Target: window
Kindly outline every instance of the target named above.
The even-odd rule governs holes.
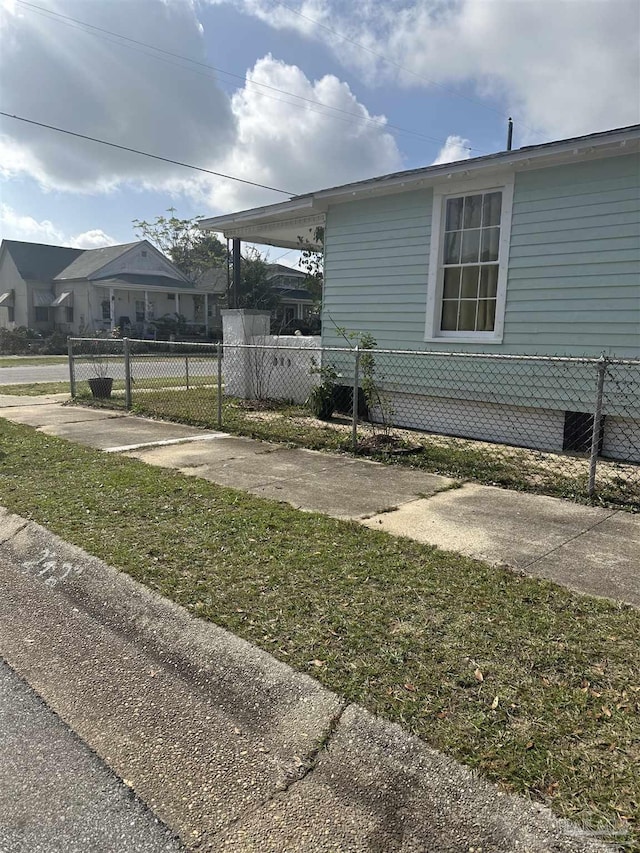
[[[171,301],[175,301],[176,295],[175,297],[175,293],[171,293],[167,294],[167,299]]]
[[[513,187],[511,182],[504,187],[476,188],[468,185],[456,193],[435,193],[432,223],[432,241],[430,257],[426,340],[448,339],[499,342],[502,337],[506,282],[506,268]]]
[[[110,320],[110,304],[109,300],[103,300],[101,304],[102,314],[102,321]]]
[[[144,322],[145,318],[145,302],[142,300],[136,300],[135,305],[135,313],[136,323]]]
[[[15,308],[11,306],[8,306],[8,322],[11,323],[15,322]]]
[[[35,323],[49,323],[49,307],[35,306]]]
[[[66,307],[65,310],[65,318],[67,323],[73,323],[74,316],[73,311],[73,307]]]

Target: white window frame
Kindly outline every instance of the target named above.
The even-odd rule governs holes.
[[[427,289],[427,299],[425,341],[443,343],[499,343],[503,341],[505,311],[514,186],[514,174],[494,182],[477,180],[434,187]],[[440,329],[444,272],[442,262],[444,241],[443,224],[447,198],[497,191],[502,192],[502,199],[495,320],[493,331],[444,331]]]

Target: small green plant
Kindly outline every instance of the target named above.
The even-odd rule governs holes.
[[[330,420],[333,414],[336,402],[336,386],[338,374],[335,368],[331,365],[320,366],[312,358],[311,374],[315,374],[320,376],[322,381],[312,389],[308,399],[308,405],[312,413],[318,418],[322,420]]]
[[[362,376],[361,385],[369,413],[370,422],[374,430],[379,426],[383,435],[389,436],[393,428],[393,417],[395,413],[391,400],[383,391],[380,382],[382,378],[377,370],[376,361],[373,352],[377,344],[375,338],[369,333],[361,333],[359,341],[359,346],[361,350],[360,365]],[[381,421],[374,421],[371,415],[374,411],[379,417]]]

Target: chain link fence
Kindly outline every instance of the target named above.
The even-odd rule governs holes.
[[[587,497],[640,510],[640,361],[607,358],[593,359],[320,347],[319,339],[299,337],[268,345],[162,342],[121,339],[70,339],[69,356],[72,397],[144,414],[317,449],[340,449],[481,482],[580,499]]]

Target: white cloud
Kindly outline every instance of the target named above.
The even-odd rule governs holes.
[[[269,0],[242,0],[245,10],[277,28],[287,28],[330,45],[339,61],[364,75],[371,82],[393,81],[407,87],[457,86],[472,82],[478,98],[489,95],[497,98],[523,121],[553,138],[595,131],[638,122],[640,110],[640,4],[635,0],[462,0],[450,3],[439,0],[390,0],[385,4],[368,0],[356,5],[329,0],[308,0],[298,7],[304,18]],[[311,24],[308,19],[315,18],[321,26]]]
[[[329,74],[314,83],[299,68],[267,56],[257,61],[247,75],[248,80],[287,91],[294,95],[326,104],[329,110],[292,98],[274,100],[268,90],[249,84],[232,96],[232,107],[238,130],[237,143],[220,165],[224,172],[296,193],[368,177],[401,168],[401,155],[391,134],[386,130],[384,117],[372,116],[351,92],[347,84]],[[227,182],[215,182],[211,191],[211,200],[217,209],[230,209],[234,206],[274,202],[274,194]]]
[[[113,245],[117,243],[115,239],[111,237],[101,229],[92,229],[71,238],[69,245],[75,248],[88,249],[100,248],[106,246]]]
[[[467,159],[471,156],[470,145],[470,141],[457,135],[449,135],[444,145],[440,150],[432,165],[436,165],[463,160]]]
[[[55,245],[61,245],[87,249],[116,244],[118,242],[107,234],[101,229],[93,229],[74,236],[66,235],[64,231],[47,219],[39,221],[29,215],[21,214],[10,206],[3,203],[0,207],[0,233],[4,239],[18,240]]]
[[[152,60],[147,49],[128,46],[109,36],[96,37],[83,29],[19,5],[11,7],[0,0],[0,77],[3,83],[2,111],[171,158],[205,166],[212,161],[212,153],[234,144],[235,128],[228,98],[219,88],[212,73],[195,73],[182,62],[165,56],[163,61]],[[0,151],[4,176],[25,173],[35,177],[43,187],[87,192],[106,191],[124,182],[150,182],[156,186],[185,173],[183,169],[3,117]],[[49,5],[55,11],[201,61],[206,59],[202,34],[191,0],[132,0],[126,3],[87,3],[82,0],[60,0]]]
[[[401,168],[401,156],[382,116],[372,116],[345,84],[332,74],[311,82],[296,65],[288,65],[269,56],[259,59],[247,75],[250,80],[230,98],[220,90],[214,76],[170,58],[164,63],[151,60],[146,49],[130,50],[111,37],[95,38],[85,30],[0,0],[0,74],[4,90],[2,110],[287,191],[293,194]],[[128,186],[166,192],[170,196],[189,195],[208,204],[205,213],[275,201],[283,196],[83,141],[3,118],[0,140],[0,177],[27,175],[37,180],[42,189],[94,194]],[[131,0],[127,3],[88,3],[84,0],[55,0],[54,10],[195,59],[205,59],[203,32],[193,0]],[[257,86],[257,82],[293,93],[285,96]],[[323,102],[327,107],[307,103],[304,98]],[[141,35],[139,21],[146,23]]]

